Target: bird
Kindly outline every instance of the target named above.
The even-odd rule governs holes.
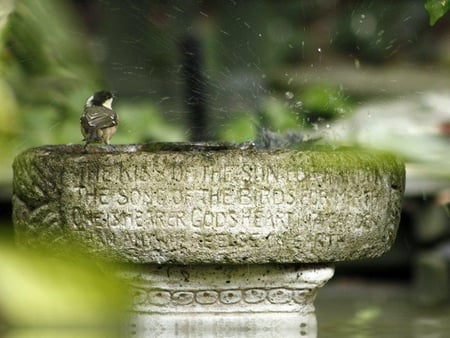
[[[87,99],[80,121],[81,132],[83,136],[83,141],[85,141],[84,150],[89,143],[97,143],[102,142],[108,146],[110,143],[110,139],[117,130],[119,120],[116,112],[112,110],[112,102],[114,98],[113,93],[103,90],[95,93]]]

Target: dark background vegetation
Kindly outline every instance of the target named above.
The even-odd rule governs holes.
[[[201,1],[75,0],[69,1],[47,0],[5,0],[0,23],[0,194],[1,230],[11,236],[11,163],[16,154],[29,147],[47,144],[80,143],[79,118],[84,102],[94,91],[105,88],[117,94],[114,106],[121,118],[121,126],[112,143],[133,143],[149,141],[224,140],[240,142],[257,139],[260,128],[267,128],[276,132],[318,132],[332,128],[342,120],[349,119],[367,104],[384,100],[405,102],[426,92],[447,93],[450,86],[450,20],[445,16],[432,27],[422,1],[391,1],[321,0],[299,1],[251,0]],[[448,186],[450,169],[446,168],[439,184],[431,186],[426,182],[436,177],[426,173],[424,187],[408,192],[397,242],[393,250],[382,259],[338,265],[337,273],[411,280],[417,254],[447,242],[449,234],[445,203],[435,201]],[[427,214],[444,213],[433,236],[426,237],[416,229],[433,222],[424,218]],[[395,127],[409,119],[408,113],[401,110],[389,114],[398,117]],[[383,131],[392,128],[393,121],[380,116]],[[449,130],[441,129],[441,138],[447,145]],[[417,147],[408,140],[404,149]],[[411,162],[420,162],[420,158],[404,158]],[[435,126],[446,126],[441,118]],[[438,159],[448,155],[432,153]],[[430,112],[429,124],[434,123]]]

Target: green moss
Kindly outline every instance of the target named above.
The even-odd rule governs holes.
[[[404,191],[405,183],[405,171],[404,162],[396,156],[387,152],[372,151],[360,149],[352,149],[346,148],[346,149],[311,151],[306,151],[298,152],[299,156],[306,155],[303,159],[298,159],[291,157],[287,165],[295,170],[301,170],[314,173],[321,172],[343,177],[348,176],[349,172],[356,173],[366,173],[375,177],[381,177],[387,173],[391,173],[391,178],[397,178],[397,180],[391,182],[391,187],[396,190]]]

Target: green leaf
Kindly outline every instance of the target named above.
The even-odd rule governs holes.
[[[426,0],[425,3],[425,8],[427,12],[428,12],[430,25],[434,25],[446,12],[450,10],[450,0]]]

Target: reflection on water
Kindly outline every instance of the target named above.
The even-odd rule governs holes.
[[[203,338],[212,337],[234,337],[238,338],[251,337],[279,337],[288,338],[292,337],[313,338],[317,337],[317,326],[315,314],[281,313],[275,313],[265,314],[261,313],[249,314],[232,314],[224,313],[220,314],[166,315],[156,316],[141,315],[137,317],[136,324],[132,325],[132,333],[131,337],[161,337],[165,338],[180,337],[199,337]]]
[[[318,337],[355,338],[385,338],[389,337],[402,338],[444,338],[450,336],[450,303],[437,307],[429,308],[420,306],[415,303],[413,290],[406,283],[397,285],[374,283],[359,283],[334,280],[319,291],[315,304],[318,323]]]
[[[25,328],[9,330],[2,333],[0,326],[0,338],[65,338],[138,338],[168,338],[185,337],[193,338],[224,337],[243,338],[250,337],[267,338],[272,337],[289,338],[293,337],[310,338],[317,338],[317,326],[315,314],[302,315],[295,313],[277,313],[265,314],[258,313],[254,314],[200,314],[182,315],[178,314],[168,315],[136,315],[131,322],[120,329],[105,328],[104,330],[96,328]]]

